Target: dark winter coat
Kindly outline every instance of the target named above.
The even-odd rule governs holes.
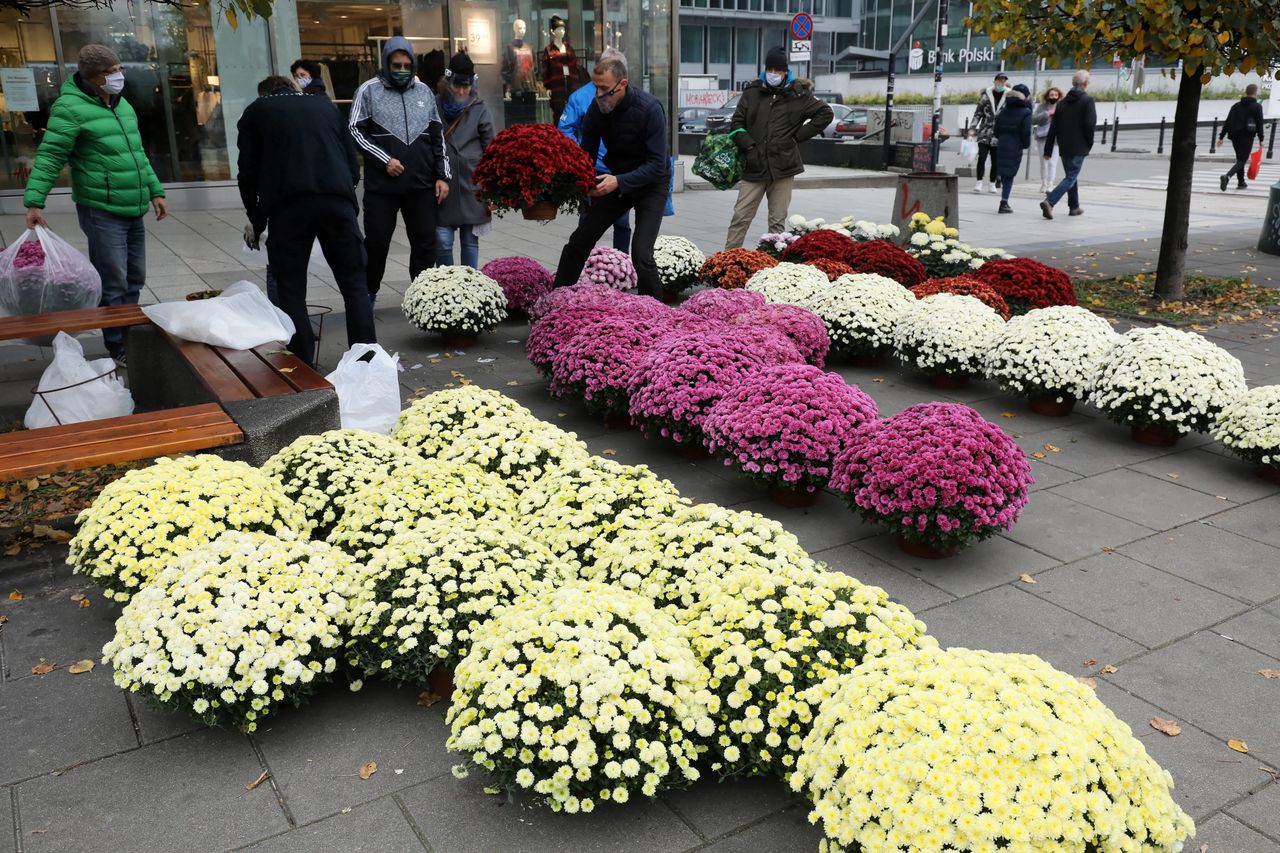
[[[666,116],[659,101],[652,95],[629,85],[623,98],[609,114],[602,113],[594,97],[584,116],[581,131],[581,146],[595,162],[601,142],[605,147],[604,160],[610,171],[617,179],[620,192],[627,194],[639,192],[654,185],[667,189],[671,170]]]
[[[800,174],[805,171],[798,145],[822,132],[833,120],[834,114],[829,105],[813,96],[813,82],[805,79],[795,79],[779,87],[772,87],[760,80],[752,81],[743,91],[731,121],[730,131],[744,129],[732,137],[745,156],[743,181],[766,183]]]
[[[996,158],[998,175],[1003,178],[1016,176],[1023,162],[1023,152],[1030,146],[1032,121],[1032,108],[1020,92],[1011,90],[1005,94],[1003,107],[996,117],[994,131],[994,142],[998,146]]]
[[[1232,138],[1241,137],[1247,139],[1256,136],[1261,143],[1264,138],[1264,119],[1262,107],[1254,97],[1244,96],[1232,106],[1224,123],[1221,136],[1228,136]]]
[[[1044,156],[1052,156],[1056,145],[1060,150],[1062,160],[1069,160],[1075,157],[1088,155],[1094,143],[1094,132],[1097,121],[1095,100],[1082,89],[1072,88],[1057,106],[1045,141]]]
[[[995,92],[994,87],[990,87],[982,92],[974,115],[973,126],[978,144],[988,145],[993,144],[996,118],[1007,102],[1008,88],[1002,93]]]
[[[397,194],[433,188],[436,180],[450,180],[450,172],[435,95],[430,88],[414,77],[403,87],[397,85],[390,75],[389,62],[392,52],[404,52],[413,57],[412,47],[406,38],[398,36],[389,39],[383,49],[381,71],[357,89],[350,109],[349,130],[365,159],[365,191],[389,194]],[[393,177],[387,173],[386,166],[394,158],[405,167],[400,175]]]
[[[478,188],[473,177],[474,170],[484,150],[491,142],[495,134],[492,118],[483,101],[475,98],[455,120],[441,119],[445,121],[445,141],[452,175],[449,194],[438,210],[438,223],[443,226],[478,225],[488,221],[490,217],[484,204],[477,197]],[[448,98],[447,94],[438,97]]]

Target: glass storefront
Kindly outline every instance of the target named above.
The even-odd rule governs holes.
[[[10,10],[0,11],[0,166],[0,194],[22,191],[52,105],[64,80],[75,72],[78,50],[89,42],[105,43],[120,55],[126,78],[125,96],[137,112],[146,154],[163,183],[221,181],[234,178],[235,124],[245,105],[255,97],[257,81],[272,73],[288,73],[289,65],[300,56],[321,62],[326,89],[345,113],[357,87],[377,72],[382,45],[391,34],[409,37],[419,55],[419,79],[435,87],[454,51],[466,48],[477,67],[479,95],[486,101],[499,129],[511,123],[552,121],[550,92],[560,84],[551,71],[564,75],[568,91],[588,82],[595,58],[606,45],[618,48],[627,56],[632,84],[656,95],[669,109],[673,98],[671,0],[302,0],[277,0],[274,17],[229,27],[221,18],[211,22],[208,6],[141,2],[117,4],[115,8],[52,7],[33,10],[28,18]],[[552,15],[567,20],[567,42],[576,60],[566,68],[549,69],[542,57],[549,43]],[[517,39],[517,22],[522,22],[523,38]]]

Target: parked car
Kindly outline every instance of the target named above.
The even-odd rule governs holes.
[[[839,125],[854,108],[840,104],[830,104],[833,114],[833,119],[828,125],[819,135],[821,138],[832,139],[838,139],[839,135],[837,131]]]
[[[861,138],[867,134],[867,109],[863,107],[846,107],[847,111],[843,118],[839,118],[835,124],[833,135],[837,138]]]
[[[727,132],[738,102],[741,96],[741,92],[736,92],[721,109],[711,111],[705,120],[706,132],[711,133]],[[814,96],[831,105],[836,119],[824,129],[820,135],[825,138],[836,138],[840,135],[836,131],[838,120],[848,111],[852,109],[843,105],[840,93],[824,92],[817,92]],[[865,134],[865,110],[863,121]]]
[[[680,132],[693,133],[703,133],[707,132],[705,121],[707,116],[714,111],[709,108],[687,108],[680,111],[678,115],[679,128]]]
[[[741,92],[735,92],[722,108],[711,110],[704,119],[704,125],[706,133],[722,133],[727,132],[734,112],[741,97]]]

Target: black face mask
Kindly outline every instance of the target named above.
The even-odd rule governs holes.
[[[1057,98],[1049,98],[1051,99],[1047,99],[1047,103],[1050,104],[1055,104],[1059,101],[1058,100]]]

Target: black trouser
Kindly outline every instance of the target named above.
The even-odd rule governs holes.
[[[562,252],[555,280],[555,287],[571,286],[577,282],[591,250],[607,230],[614,225],[621,216],[632,209],[637,213],[631,245],[631,257],[637,272],[640,294],[658,297],[662,294],[654,257],[654,248],[659,232],[668,192],[668,181],[665,176],[661,181],[624,194],[620,190],[594,200]]]
[[[1227,179],[1235,175],[1239,184],[1244,184],[1247,172],[1247,163],[1253,151],[1253,141],[1255,137],[1253,134],[1243,134],[1230,137],[1234,150],[1236,162],[1226,174]]]
[[[278,204],[269,216],[267,245],[268,261],[276,279],[279,306],[293,321],[296,331],[289,343],[290,351],[311,365],[315,361],[315,339],[306,305],[308,265],[313,243],[318,240],[344,300],[349,343],[375,343],[376,338],[365,279],[365,256],[355,206],[349,199],[333,195],[303,195]]]
[[[990,181],[995,182],[997,178],[997,163],[996,165],[997,145],[994,143],[978,143],[978,156],[976,170],[976,177],[978,181],[982,180],[985,166],[989,155],[990,157]]]
[[[410,281],[414,279],[423,271],[435,265],[437,246],[436,232],[437,210],[434,187],[398,194],[389,194],[365,191],[363,204],[364,208],[365,243],[368,257],[367,284],[369,293],[378,293],[384,276],[387,258],[396,224],[397,214],[403,215],[410,247]]]

